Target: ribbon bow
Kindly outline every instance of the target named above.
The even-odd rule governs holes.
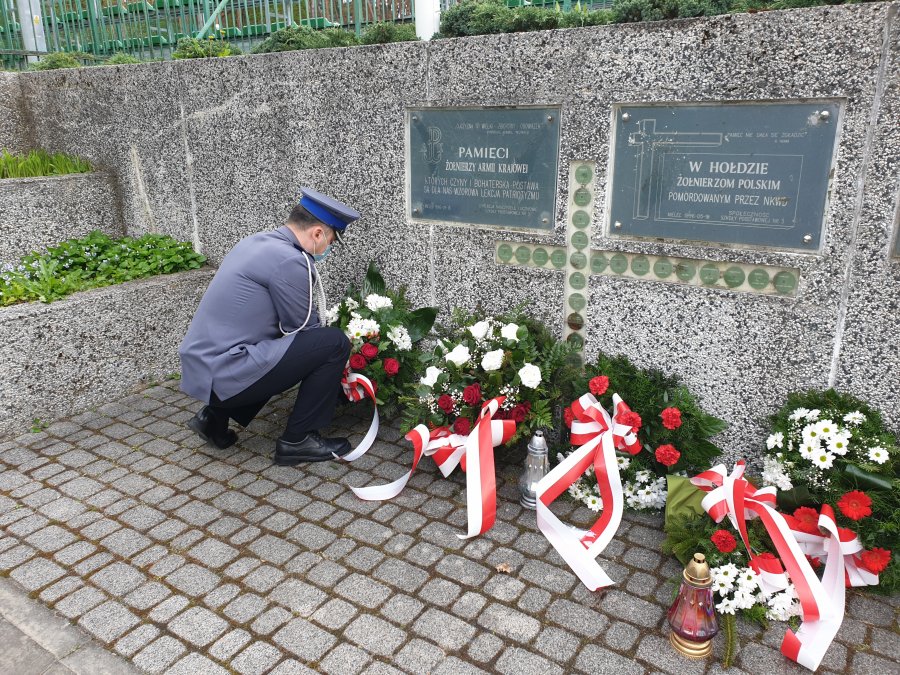
[[[375,394],[375,385],[369,378],[361,374],[346,369],[341,380],[341,387],[346,397],[353,402],[357,402],[367,398],[371,399],[373,403],[373,418],[367,433],[359,444],[349,453],[343,456],[333,455],[336,459],[348,462],[357,459],[367,452],[376,439],[380,424]]]
[[[817,578],[805,555],[803,548],[783,515],[774,509],[776,490],[772,487],[757,489],[744,478],[745,462],[740,459],[729,476],[724,465],[719,465],[690,479],[694,485],[707,493],[701,505],[717,523],[727,516],[739,532],[750,557],[750,566],[761,574],[760,585],[765,595],[788,586],[779,561],[755,555],[749,544],[746,521],[750,518],[760,517],[794,586],[801,606],[803,622],[796,633],[788,629],[780,649],[785,656],[813,671],[817,669],[843,621],[845,598],[845,561],[834,513],[828,505],[823,506],[817,525],[823,533],[821,546],[827,561],[822,580]]]
[[[414,456],[410,472],[385,486],[350,487],[359,498],[367,500],[381,500],[393,498],[403,490],[423,456],[433,456],[442,475],[449,476],[457,465],[463,465],[467,475],[467,496],[468,530],[466,535],[456,535],[463,539],[471,538],[486,531],[493,526],[496,516],[496,480],[494,467],[493,448],[505,443],[513,436],[516,426],[514,421],[493,419],[506,397],[497,397],[484,403],[476,425],[467,436],[454,434],[445,426],[431,431],[423,424],[418,425],[405,436],[413,445]]]
[[[625,412],[630,410],[617,394],[613,396],[613,418],[607,413],[592,394],[587,393],[572,404],[573,420],[571,437],[572,443],[581,445],[543,478],[536,486],[536,513],[538,527],[583,583],[592,591],[614,583],[595,560],[613,538],[621,521],[624,505],[624,496],[615,453],[617,444],[634,454],[639,451],[634,428],[616,420]],[[581,531],[563,524],[550,509],[552,502],[580,478],[587,468],[593,464],[603,504],[601,516],[589,530]]]

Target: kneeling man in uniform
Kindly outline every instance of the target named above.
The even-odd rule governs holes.
[[[204,295],[179,350],[182,365],[181,390],[206,404],[188,424],[202,439],[224,449],[237,442],[237,433],[229,428],[229,418],[246,427],[271,397],[301,383],[286,428],[275,446],[275,464],[288,465],[332,459],[351,451],[347,438],[325,438],[318,432],[330,425],[340,388],[340,382],[352,345],[339,328],[322,326],[313,298],[316,285],[324,308],[324,295],[314,262],[322,260],[347,226],[361,216],[354,209],[313,190],[302,187],[303,197],[291,212],[285,225],[273,231],[257,233],[243,239],[226,255]]]

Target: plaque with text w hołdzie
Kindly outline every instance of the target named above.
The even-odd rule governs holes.
[[[440,221],[506,228],[552,229],[554,223],[558,168],[560,109],[553,107],[536,108],[421,108],[408,110],[407,157],[408,201],[409,217],[416,220]]]
[[[617,105],[614,110],[610,223],[610,235],[658,238],[814,251],[820,247],[841,107],[834,102],[760,103]]]

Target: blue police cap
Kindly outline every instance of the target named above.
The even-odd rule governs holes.
[[[343,241],[340,235],[348,225],[361,217],[359,212],[348,206],[336,200],[308,187],[301,187],[302,197],[299,203],[312,215],[324,224],[334,229],[339,240]]]

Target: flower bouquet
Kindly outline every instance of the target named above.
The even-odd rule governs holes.
[[[432,428],[447,427],[454,433],[465,436],[470,433],[485,401],[503,396],[503,402],[494,419],[516,421],[517,427],[510,443],[529,436],[538,428],[553,427],[553,407],[562,395],[556,383],[559,374],[571,366],[572,347],[555,339],[544,326],[516,312],[502,316],[483,316],[457,315],[451,328],[447,330],[433,350],[421,356],[420,365],[423,372],[415,388],[415,395],[402,399],[405,406],[402,427],[405,432],[422,423]]]
[[[897,440],[884,426],[879,413],[857,399],[832,390],[790,394],[785,406],[771,418],[772,432],[767,438],[763,466],[763,483],[779,488],[779,505],[809,531],[815,532],[819,506],[826,504],[833,505],[839,524],[854,531],[865,548],[859,555],[859,564],[871,573],[881,575],[877,590],[890,595],[900,587],[900,564],[892,558],[891,550],[900,535],[900,481],[896,478],[899,466]]]
[[[618,453],[617,458],[624,488],[626,506],[639,510],[658,510],[666,506],[667,484],[676,472],[697,472],[709,466],[710,460],[722,451],[708,439],[726,428],[726,422],[703,412],[695,398],[676,376],[671,376],[654,369],[644,370],[635,366],[624,356],[610,357],[601,353],[595,362],[586,366],[584,374],[573,381],[575,391],[590,391],[606,409],[611,406],[613,393],[618,393],[631,409],[628,418],[619,421],[635,428],[642,451],[636,454]],[[569,494],[595,511],[601,510],[603,506],[596,484],[589,470],[587,475],[569,488]],[[570,406],[564,412],[565,425],[571,428],[573,414]],[[568,454],[559,453],[556,458],[560,461]]]
[[[375,391],[375,403],[382,407],[382,412],[388,416],[396,416],[399,397],[408,384],[416,379],[419,363],[415,345],[432,329],[437,313],[437,308],[427,307],[412,310],[402,288],[396,291],[387,289],[384,280],[374,264],[370,264],[361,290],[351,289],[341,302],[327,310],[323,323],[339,326],[351,340],[352,346],[348,371],[363,374],[373,383]]]

